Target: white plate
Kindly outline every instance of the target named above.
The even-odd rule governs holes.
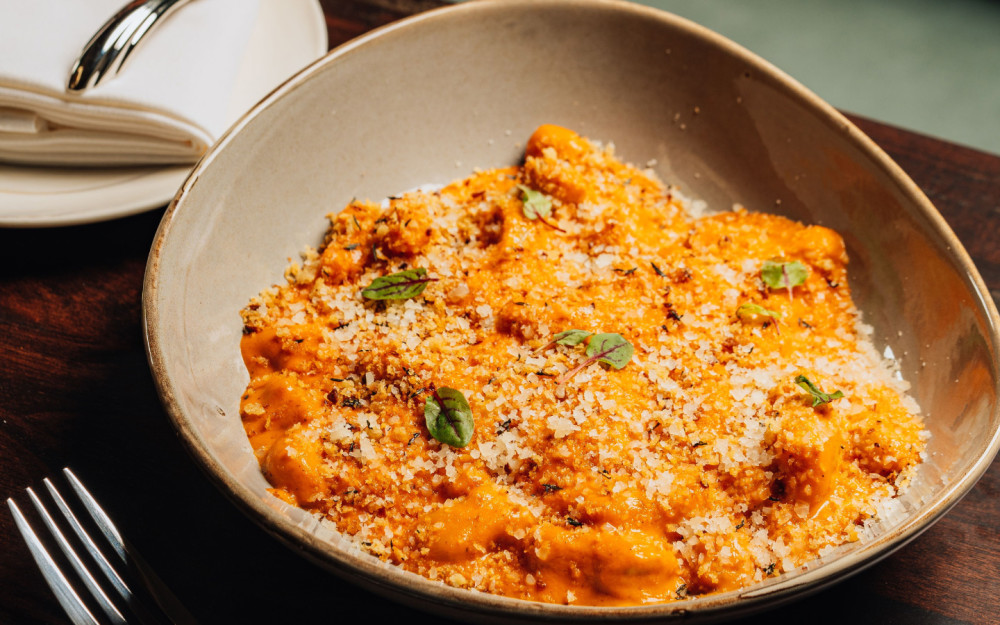
[[[70,168],[0,165],[0,227],[44,227],[72,225],[100,221],[138,213],[167,204],[191,170],[189,165],[159,167],[109,168]],[[318,0],[261,0],[259,13],[239,75],[230,108],[230,118],[234,121],[284,79],[327,51],[328,43],[324,16]]]

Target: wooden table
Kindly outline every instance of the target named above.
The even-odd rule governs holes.
[[[23,489],[69,465],[85,480],[131,540],[203,623],[352,622],[356,617],[371,622],[432,622],[431,618],[368,594],[308,563],[250,522],[211,485],[180,444],[161,407],[148,370],[142,342],[140,294],[147,255],[162,210],[100,224],[59,229],[0,231],[0,496],[23,498]],[[883,562],[833,588],[742,624],[795,622],[928,625],[1000,623],[1000,463],[995,463],[970,494],[931,530]],[[976,262],[996,301],[1000,296],[1000,158],[872,121],[853,119],[904,168],[937,206]],[[0,514],[0,622],[10,624],[67,622],[4,510]],[[437,0],[324,0],[332,47],[378,25],[439,4]]]

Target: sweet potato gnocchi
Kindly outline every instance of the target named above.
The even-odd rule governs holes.
[[[285,283],[264,291],[244,309],[242,352],[251,379],[240,406],[247,435],[275,496],[317,514],[374,556],[444,584],[537,601],[592,605],[650,604],[740,588],[786,572],[857,536],[884,503],[896,497],[922,459],[925,435],[917,407],[870,344],[870,332],[851,301],[843,239],[831,230],[741,209],[698,216],[651,172],[618,161],[612,151],[555,125],[541,127],[529,138],[523,166],[483,171],[434,191],[415,191],[377,203],[356,200],[334,215],[324,245],[287,270]]]

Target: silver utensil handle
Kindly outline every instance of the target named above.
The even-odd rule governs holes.
[[[191,0],[133,0],[126,5],[106,23],[97,32],[87,44],[71,70],[67,88],[72,91],[81,91],[95,86],[119,73],[131,52],[139,43],[146,36],[170,14]]]

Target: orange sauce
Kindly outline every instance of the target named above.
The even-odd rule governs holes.
[[[531,600],[594,605],[643,604],[735,589],[796,568],[825,549],[858,539],[858,528],[876,513],[876,501],[894,497],[918,464],[924,446],[921,419],[873,350],[849,294],[844,243],[833,230],[742,210],[697,217],[651,173],[618,161],[612,152],[566,129],[544,125],[529,139],[523,166],[480,172],[433,192],[411,192],[379,204],[357,200],[333,216],[324,247],[288,269],[286,283],[263,292],[244,309],[243,355],[251,380],[240,405],[247,435],[275,496],[320,515],[377,557],[446,584]],[[471,404],[476,429],[469,445],[455,449],[432,438],[423,411],[432,387],[459,388]],[[594,362],[558,388],[557,377],[585,361],[584,345],[546,347],[556,333],[570,329],[621,334],[636,350],[620,371]],[[374,302],[359,295],[374,279],[409,268],[425,268],[433,282],[412,299]],[[808,277],[793,288],[771,288],[760,278],[763,262],[774,259],[804,264]],[[520,185],[544,193],[552,203],[551,216],[529,220]],[[795,379],[802,374],[826,394],[840,389],[844,397],[819,404]]]

